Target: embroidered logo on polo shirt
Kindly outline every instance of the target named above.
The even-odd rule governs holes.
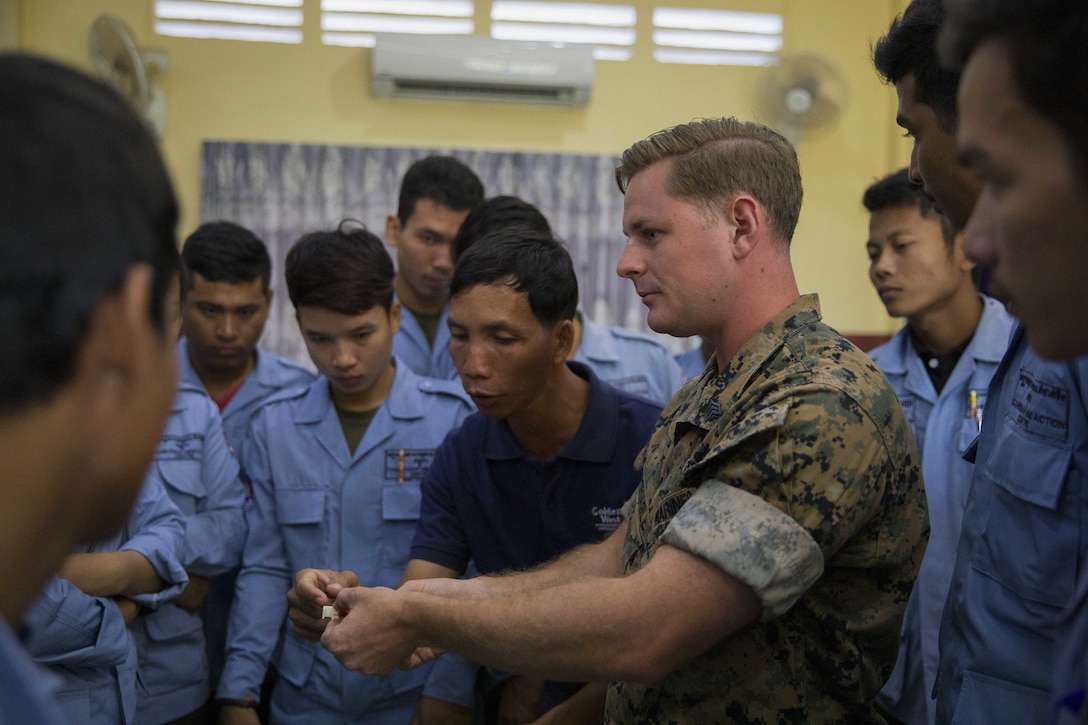
[[[591,511],[592,515],[596,520],[595,527],[599,532],[606,533],[611,533],[619,526],[621,519],[621,509],[613,507],[602,507],[594,506]]]

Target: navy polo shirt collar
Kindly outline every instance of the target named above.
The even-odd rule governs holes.
[[[607,463],[612,459],[619,425],[619,407],[616,403],[617,391],[611,386],[601,381],[586,364],[567,360],[567,367],[589,383],[589,394],[584,415],[576,434],[559,453],[557,457],[575,461]],[[512,460],[528,457],[516,441],[505,420],[485,419],[485,431],[482,448],[484,457],[495,460]]]

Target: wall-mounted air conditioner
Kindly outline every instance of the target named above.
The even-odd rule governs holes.
[[[477,36],[449,36],[390,34],[378,34],[371,58],[372,94],[377,97],[408,97],[447,100],[578,106],[588,103],[594,79],[595,65],[591,46],[503,40]]]

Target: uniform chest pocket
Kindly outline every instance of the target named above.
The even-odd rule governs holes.
[[[410,550],[420,513],[422,495],[420,484],[406,483],[384,486],[382,490],[382,532],[378,546],[377,585],[396,587],[410,557]]]
[[[421,488],[419,484],[407,483],[401,483],[396,485],[384,486],[382,492],[382,518],[386,521],[416,521],[420,518],[421,504]]]
[[[186,515],[192,515],[200,510],[200,504],[206,496],[202,475],[202,465],[200,460],[160,460],[155,462],[155,469],[158,476],[166,488],[171,499]]]
[[[276,514],[278,522],[285,525],[319,524],[324,520],[325,498],[325,489],[313,488],[277,488],[276,493]]]
[[[994,483],[984,534],[977,548],[972,565],[1024,599],[1058,607],[1064,606],[1072,597],[1080,547],[1079,501],[1075,500],[1077,486],[1066,486],[1072,461],[1072,451],[1062,445],[1025,434],[1008,421],[1004,421],[989,461],[985,463],[984,475]]]

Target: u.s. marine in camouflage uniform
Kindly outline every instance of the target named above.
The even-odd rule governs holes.
[[[890,672],[896,653],[902,612],[922,556],[927,519],[914,439],[890,385],[864,354],[821,321],[816,296],[804,296],[764,327],[716,377],[711,371],[688,383],[672,400],[640,458],[644,481],[623,510],[629,524],[624,549],[624,572],[640,569],[663,542],[704,558],[749,585],[764,605],[761,618],[652,685],[614,683],[608,697],[608,722],[669,723],[883,722],[868,704]]]
[[[868,703],[894,665],[900,621],[925,544],[928,518],[916,451],[904,413],[887,381],[860,352],[820,322],[815,298],[799,295],[789,248],[800,212],[803,189],[795,151],[783,137],[767,127],[728,118],[697,121],[654,134],[625,151],[616,175],[624,197],[623,230],[628,239],[616,267],[643,300],[650,328],[676,336],[700,335],[713,347],[715,365],[676,394],[642,457],[643,483],[623,510],[627,523],[601,544],[581,547],[537,570],[505,576],[411,582],[396,591],[350,588],[338,594],[336,605],[352,614],[317,630],[313,595],[329,574],[300,572],[290,597],[295,628],[318,633],[323,644],[346,666],[373,675],[450,650],[487,665],[554,680],[613,681],[605,716],[610,723],[880,722]]]

